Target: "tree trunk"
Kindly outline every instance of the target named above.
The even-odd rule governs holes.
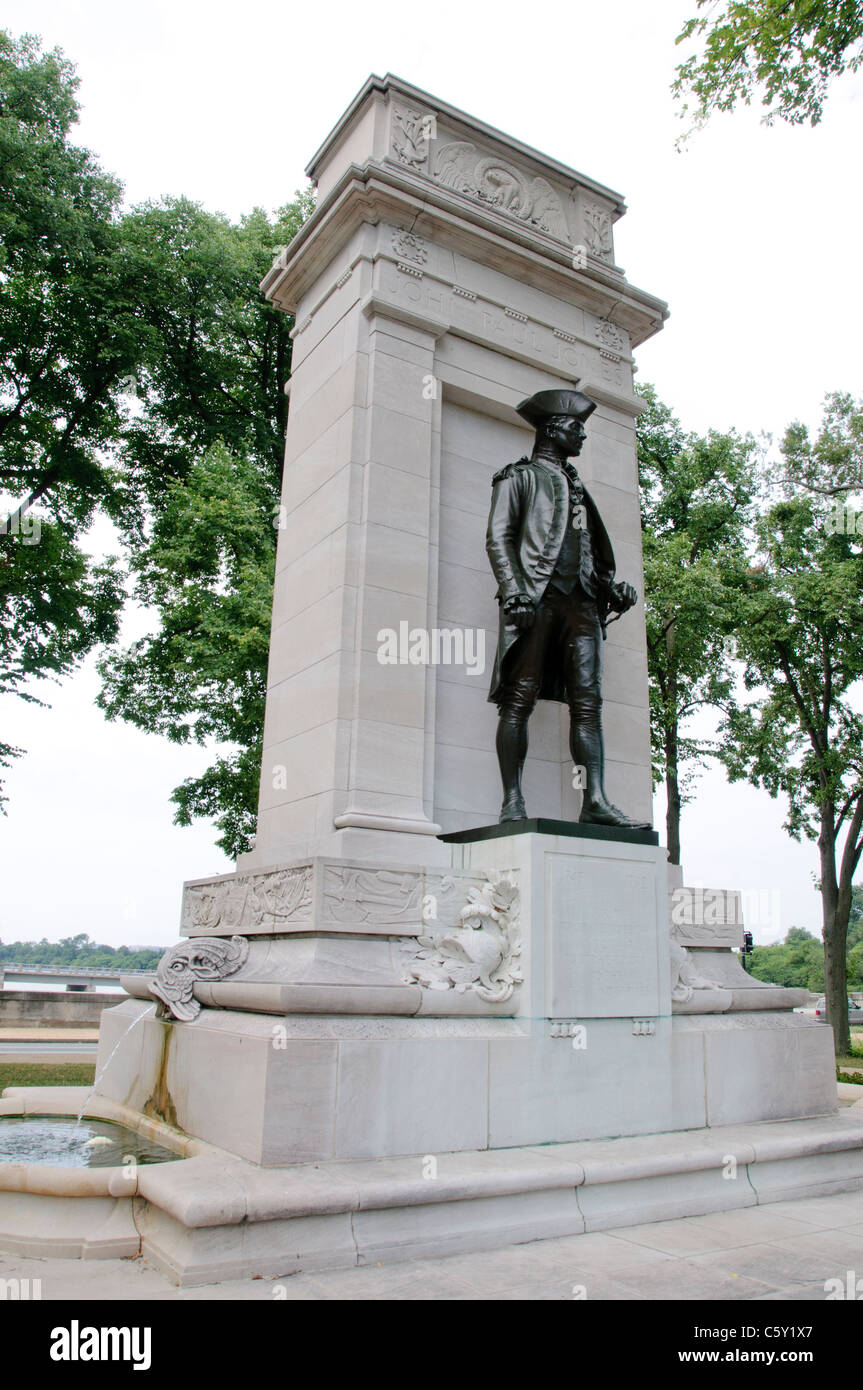
[[[667,836],[667,857],[669,864],[680,865],[680,828],[681,802],[678,773],[678,688],[677,669],[675,659],[676,631],[673,621],[668,624],[665,639],[668,682],[665,735],[666,792],[667,796],[666,828]]]
[[[850,909],[850,891],[840,894],[836,871],[836,846],[833,828],[833,807],[826,804],[823,808],[821,830],[818,841],[821,863],[822,933],[824,946],[825,1002],[827,1021],[833,1028],[836,1055],[847,1055],[850,1045],[850,1034],[848,1018],[845,953],[848,913]],[[846,916],[842,922],[842,908]]]
[[[667,755],[665,780],[667,801],[666,822],[667,846],[667,857],[669,864],[680,865],[680,827],[681,801],[678,782],[676,757],[674,763]]]

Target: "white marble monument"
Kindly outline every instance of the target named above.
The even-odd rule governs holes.
[[[164,959],[155,993],[165,1018],[142,1021],[135,1060],[115,1062],[102,1091],[151,1113],[154,1090],[167,1093],[180,1128],[261,1165],[577,1141],[821,1112],[835,1106],[827,1036],[789,1013],[802,994],[754,987],[730,951],[742,932],[669,907],[665,854],[652,834],[573,827],[581,804],[568,748],[566,707],[542,701],[533,722],[524,790],[538,829],[472,840],[470,831],[495,823],[500,800],[493,706],[486,700],[498,620],[484,538],[493,473],[533,444],[514,405],[543,387],[576,386],[597,401],[579,466],[608,526],[622,576],[642,587],[632,349],[663,325],[665,304],[628,284],[614,257],[613,225],[625,209],[619,194],[391,77],[369,79],[307,168],[319,188],[316,211],[263,281],[266,295],[296,320],[277,562],[257,841],[233,874],[186,885],[181,929],[189,940]],[[603,687],[609,794],[635,816],[651,816],[648,688],[642,605],[608,628]],[[779,1053],[802,1049],[793,1084],[777,1103],[766,1096]],[[749,1081],[728,1072],[757,1040]],[[105,1029],[105,1048],[136,1007],[128,1004]],[[156,1087],[166,1028],[173,1031],[165,1074]],[[152,1000],[148,984],[129,980],[129,991]],[[218,1107],[204,1075],[220,1073]]]
[[[478,834],[496,821],[501,794],[488,685],[497,633],[495,586],[484,547],[492,475],[532,446],[514,405],[540,389],[577,386],[597,402],[579,467],[608,527],[622,577],[642,588],[631,350],[662,326],[664,303],[629,284],[615,260],[613,226],[625,209],[619,194],[393,77],[369,79],[308,166],[318,188],[318,208],[263,281],[266,295],[296,321],[277,563],[257,842],[232,874],[186,884],[179,945],[165,955],[155,981],[125,980],[131,1000],[103,1015],[95,1108],[192,1137],[194,1157],[141,1172],[137,1224],[145,1253],[188,1282],[483,1246],[750,1203],[863,1183],[863,1121],[837,1115],[831,1032],[790,1011],[804,994],[759,984],[739,969],[742,926],[731,894],[709,915],[691,891],[670,888],[665,852],[652,832],[575,826],[581,801],[568,749],[565,706],[542,702],[532,723],[524,793],[535,822]],[[649,708],[642,606],[611,627],[605,648],[604,715],[609,795],[635,817],[651,818]]]

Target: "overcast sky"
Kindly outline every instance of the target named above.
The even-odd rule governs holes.
[[[672,314],[663,332],[637,352],[641,379],[653,381],[687,427],[781,432],[793,418],[817,425],[824,392],[842,388],[861,394],[857,333],[863,291],[854,267],[861,223],[859,160],[863,75],[834,83],[821,126],[764,128],[756,109],[714,119],[682,155],[673,148],[681,129],[668,88],[681,55],[673,40],[696,0],[605,0],[504,10],[458,4],[289,5],[151,0],[124,7],[114,0],[5,0],[3,25],[61,47],[80,70],[83,113],[77,139],[124,181],[129,203],[181,193],[235,217],[257,204],[274,209],[304,184],[304,166],[369,73],[390,71],[624,193],[630,211],[615,229],[617,258],[631,282],[668,300]],[[63,936],[84,930],[100,941],[165,944],[176,938],[181,880],[229,870],[208,826],[172,827],[171,788],[209,763],[207,750],[181,748],[104,720],[92,704],[98,681],[91,664],[61,686],[42,689],[51,710],[5,701],[3,737],[29,749],[9,776],[9,817],[0,824],[4,890],[0,915],[2,940]],[[756,941],[776,939],[795,923],[820,932],[820,900],[813,888],[816,848],[796,845],[782,832],[783,806],[712,771],[684,816],[682,835],[686,882],[746,889]]]

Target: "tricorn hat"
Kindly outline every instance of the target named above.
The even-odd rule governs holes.
[[[536,428],[545,423],[551,416],[560,415],[578,419],[584,422],[596,408],[596,403],[578,390],[552,390],[540,391],[520,403],[516,408],[517,413],[529,423]]]

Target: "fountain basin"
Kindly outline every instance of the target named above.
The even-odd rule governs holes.
[[[139,1167],[148,1165],[141,1152],[166,1155],[156,1160],[163,1166],[173,1167],[176,1161],[211,1151],[210,1147],[116,1102],[90,1095],[89,1088],[62,1087],[58,1088],[8,1088],[0,1099],[0,1152],[4,1120],[22,1121],[21,1135],[28,1121],[49,1126],[52,1118],[73,1128],[82,1105],[87,1115],[81,1126],[92,1131],[92,1138],[113,1135],[121,1141],[115,1151],[118,1161],[91,1167],[41,1161],[0,1162],[0,1251],[22,1255],[68,1258],[112,1258],[134,1256],[140,1252],[140,1236],[135,1221],[134,1204],[138,1197]],[[104,1159],[112,1157],[105,1145]],[[123,1161],[131,1153],[135,1161]]]
[[[136,1165],[178,1160],[177,1154],[131,1129],[112,1121],[88,1119],[79,1121],[67,1116],[38,1115],[34,1116],[0,1115],[0,1166],[60,1166],[77,1170],[90,1170],[122,1165],[128,1171]]]

